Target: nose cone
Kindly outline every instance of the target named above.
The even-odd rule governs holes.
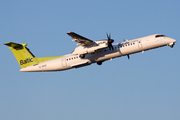
[[[170,37],[168,45],[169,45],[172,49],[175,44],[176,40],[171,38]]]
[[[167,39],[169,43],[175,43],[176,41],[176,40],[172,38],[169,38]]]
[[[177,42],[175,41],[177,40],[173,39],[173,43]]]
[[[115,41],[113,39],[109,39],[108,41],[109,43],[113,43]]]

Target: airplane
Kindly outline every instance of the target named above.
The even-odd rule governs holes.
[[[96,63],[100,66],[104,61],[111,60],[118,57],[127,56],[129,60],[130,59],[130,55],[135,53],[142,52],[153,49],[165,46],[170,46],[172,49],[175,44],[176,40],[172,38],[166,36],[162,34],[156,34],[131,40],[127,40],[120,43],[112,44],[115,40],[111,39],[111,34],[107,35],[107,39],[100,40],[96,41],[93,41],[78,34],[73,32],[68,32],[67,34],[72,37],[73,41],[77,42],[78,47],[76,47],[72,53],[62,56],[48,57],[36,58],[32,53],[27,47],[27,43],[22,43],[20,44],[12,42],[5,43],[13,53],[19,64],[21,68],[20,71],[25,72],[35,72],[56,71],[60,71],[69,69],[82,67],[85,66],[93,64],[91,63]]]

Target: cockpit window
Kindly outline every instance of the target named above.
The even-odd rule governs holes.
[[[165,35],[156,35],[155,38],[160,37],[165,37]]]

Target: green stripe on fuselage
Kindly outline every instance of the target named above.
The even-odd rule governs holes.
[[[55,57],[44,57],[38,58],[36,59],[40,62],[39,63],[43,62],[54,59],[62,57],[65,57],[63,56],[57,56]]]

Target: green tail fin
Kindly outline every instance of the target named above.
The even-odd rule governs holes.
[[[28,45],[25,43],[19,44],[11,42],[10,42],[3,44],[9,46],[9,48],[13,53],[18,62],[21,67],[22,68],[36,64],[40,63],[39,62],[38,59],[34,56],[26,46]]]

